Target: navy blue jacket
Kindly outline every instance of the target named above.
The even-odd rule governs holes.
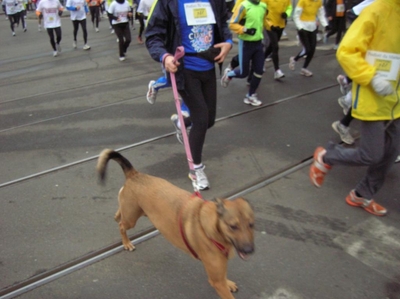
[[[169,53],[173,55],[177,47],[181,45],[181,35],[179,23],[178,2],[180,0],[156,0],[153,11],[149,15],[145,34],[146,42],[146,46],[151,56],[155,61],[160,62],[164,54]],[[214,13],[216,22],[215,26],[214,39],[215,44],[228,41],[232,39],[232,35],[227,23],[228,17],[225,1],[223,0],[209,0]],[[184,78],[182,72],[183,66],[183,58],[180,61],[181,64],[176,75],[178,89],[183,89]]]

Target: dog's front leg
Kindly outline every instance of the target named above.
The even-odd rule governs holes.
[[[235,299],[231,292],[235,292],[239,290],[236,285],[233,281],[228,280],[226,275],[227,273],[227,259],[223,260],[213,259],[213,261],[204,261],[203,259],[203,264],[208,275],[208,280],[211,286],[214,287],[220,298],[225,299]]]

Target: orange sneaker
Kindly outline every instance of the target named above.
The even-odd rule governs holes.
[[[326,150],[322,147],[317,147],[314,153],[314,161],[310,168],[310,170],[309,175],[312,183],[317,187],[321,187],[322,183],[323,185],[324,178],[326,174],[331,168],[331,166],[322,162],[322,157],[326,152]]]
[[[374,215],[379,216],[384,216],[387,214],[387,210],[385,208],[378,204],[373,200],[368,200],[364,198],[356,196],[355,190],[351,190],[351,191],[347,197],[346,196],[346,201],[349,205],[357,207],[361,207],[368,212]]]

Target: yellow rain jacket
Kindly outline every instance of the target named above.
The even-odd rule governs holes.
[[[340,44],[337,54],[337,58],[340,64],[348,76],[353,80],[352,93],[352,116],[363,121],[380,121],[400,118],[400,93],[399,89],[400,65],[400,0],[377,0],[365,8],[348,30]],[[381,72],[390,81],[395,92],[387,96],[379,96],[373,89],[371,85],[371,80],[377,72]]]
[[[267,7],[268,9],[268,13],[267,18],[271,26],[277,26],[275,27],[285,28],[286,24],[285,19],[282,18],[281,13],[286,12],[288,18],[290,17],[293,9],[291,4],[291,0],[266,0]]]

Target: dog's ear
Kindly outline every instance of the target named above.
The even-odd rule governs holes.
[[[223,200],[219,198],[217,198],[215,199],[217,208],[217,213],[220,217],[221,216],[225,213],[225,208]]]

